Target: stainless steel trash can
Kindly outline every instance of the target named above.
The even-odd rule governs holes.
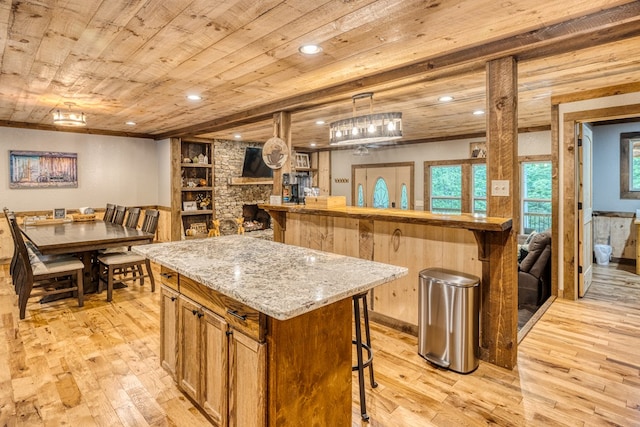
[[[478,367],[479,344],[479,287],[480,279],[474,276],[450,270],[439,268],[431,268],[420,271],[419,276],[419,310],[418,333],[418,352],[423,358],[436,365],[461,373],[470,373]]]

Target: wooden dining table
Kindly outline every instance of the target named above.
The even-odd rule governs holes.
[[[35,225],[23,225],[21,229],[24,236],[44,255],[57,254],[77,254],[84,263],[84,273],[85,293],[95,292],[97,290],[98,278],[92,266],[92,261],[99,250],[117,247],[129,246],[152,243],[154,239],[154,234],[112,223],[99,220],[94,221],[70,222],[57,224]]]

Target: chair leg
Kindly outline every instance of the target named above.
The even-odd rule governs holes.
[[[364,372],[362,350],[362,340],[360,316],[360,306],[358,298],[353,298],[355,323],[357,361],[357,365],[359,384],[359,389],[361,412],[361,416],[363,420],[368,421],[369,417],[366,410],[366,400],[364,385]]]
[[[145,263],[147,274],[149,278],[151,285],[151,291],[154,292],[155,292],[155,282],[154,277],[152,272],[150,263],[149,259],[145,259]]]
[[[107,270],[107,302],[111,302],[112,300],[113,287],[114,275],[114,270],[112,266],[108,266]]]
[[[84,286],[83,282],[84,270],[82,269],[76,271],[77,283],[77,289],[78,303],[79,307],[83,307],[84,303]]]
[[[366,343],[369,349],[371,349],[371,344],[369,322],[367,300],[366,295],[363,299],[363,305],[365,328]],[[371,388],[375,388],[379,385],[374,381],[373,363],[373,359],[372,357],[368,367],[369,368]]]

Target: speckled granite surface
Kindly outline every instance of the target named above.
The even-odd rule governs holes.
[[[285,320],[362,292],[407,274],[407,268],[374,262],[243,236],[234,235],[213,238],[189,240],[138,246],[134,246],[132,250],[143,255],[156,262],[239,301],[267,315],[280,320]]]

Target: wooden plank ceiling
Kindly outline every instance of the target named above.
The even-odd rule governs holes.
[[[485,117],[471,115],[474,110],[485,108],[485,60],[514,54],[519,62],[519,128],[549,127],[551,97],[625,84],[629,90],[640,91],[640,1],[550,0],[499,2],[492,0],[282,0],[172,1],[150,0],[56,0],[48,1],[0,1],[0,125],[52,129],[52,112],[70,102],[87,115],[88,132],[162,137],[186,135],[230,139],[238,132],[243,140],[263,142],[272,135],[272,113],[285,110],[293,113],[293,145],[300,148],[328,146],[328,122],[351,116],[351,95],[374,90],[374,112],[401,111],[404,116],[404,143],[485,133]],[[320,55],[306,56],[297,51],[303,43],[317,43],[324,49]],[[190,92],[202,95],[202,101],[192,103],[185,98]],[[444,104],[437,101],[440,95],[453,95],[454,101]]]

